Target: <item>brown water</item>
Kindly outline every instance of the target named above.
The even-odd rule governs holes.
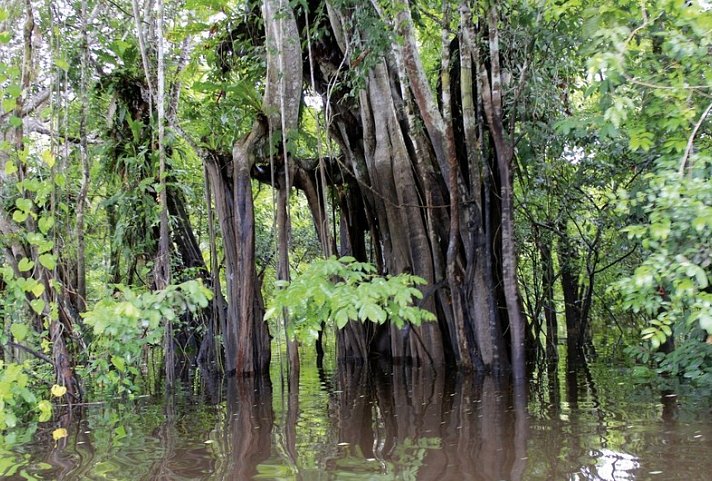
[[[632,385],[625,371],[596,366],[571,372],[542,374],[518,392],[492,378],[478,379],[454,372],[436,373],[429,369],[399,368],[389,372],[376,368],[349,368],[333,374],[318,373],[316,369],[303,368],[298,392],[283,392],[279,383],[252,379],[228,386],[221,397],[208,399],[186,394],[169,404],[146,400],[112,406],[102,405],[66,412],[53,423],[15,434],[14,446],[0,446],[0,479],[85,480],[444,480],[521,481],[554,480],[712,480],[712,417],[710,400],[691,393],[660,392]],[[51,437],[52,429],[64,426],[70,435],[56,443]]]

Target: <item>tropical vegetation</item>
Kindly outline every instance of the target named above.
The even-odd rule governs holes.
[[[364,363],[375,356],[393,363],[454,366],[475,376],[490,373],[525,382],[538,363],[579,362],[593,356],[623,354],[641,380],[653,382],[684,378],[697,385],[712,386],[712,91],[712,7],[705,1],[659,0],[584,2],[578,0],[394,1],[312,0],[131,0],[9,0],[0,9],[0,433],[24,421],[51,417],[51,404],[170,391],[194,375],[256,377],[268,372],[274,350],[285,350],[291,382],[298,382],[300,351],[315,350],[323,362],[324,332],[332,333],[337,364]]]

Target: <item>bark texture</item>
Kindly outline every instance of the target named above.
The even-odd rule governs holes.
[[[331,243],[326,220],[325,183],[332,189],[332,208],[339,209],[338,253],[374,263],[382,274],[415,273],[428,281],[421,306],[437,314],[438,322],[401,330],[389,325],[378,327],[351,322],[337,334],[337,357],[343,361],[362,361],[373,355],[413,364],[455,363],[467,369],[502,372],[512,368],[518,381],[524,377],[525,322],[521,313],[516,273],[516,250],[514,234],[512,121],[503,84],[496,3],[484,18],[473,19],[467,4],[460,5],[460,25],[456,34],[443,29],[438,96],[434,93],[422,61],[410,4],[401,0],[393,16],[375,0],[367,4],[337,4],[321,0],[312,0],[293,10],[279,0],[265,0],[263,6],[267,67],[264,102],[267,132],[282,134],[282,152],[278,159],[280,231],[288,231],[284,186],[292,185],[305,193],[324,252],[330,253]],[[311,93],[321,96],[325,111],[327,133],[339,146],[339,156],[312,162],[292,158],[285,133],[296,126],[303,78],[310,78]],[[258,141],[241,143],[232,163],[242,162],[239,175],[246,174],[252,163],[242,158],[254,154]],[[228,171],[213,158],[207,165],[217,197]],[[242,228],[252,227],[241,217],[238,230],[221,220],[226,248],[239,240]],[[383,31],[395,31],[402,41],[384,41]],[[286,253],[280,253],[281,276],[287,278]],[[230,302],[238,302],[237,292],[230,290]],[[370,22],[351,21],[357,13]],[[218,214],[229,207],[217,202]],[[448,19],[452,14],[446,6],[442,15]],[[264,182],[264,176],[253,170],[253,176]],[[288,234],[280,233],[282,247]]]
[[[208,176],[215,199],[215,208],[222,233],[226,263],[227,295],[228,302],[225,331],[225,367],[227,372],[242,375],[262,374],[268,371],[270,356],[270,343],[267,325],[262,321],[263,309],[255,265],[254,216],[250,170],[254,161],[255,153],[264,137],[266,131],[264,123],[257,121],[248,135],[234,145],[231,159],[213,155],[206,159]]]
[[[353,180],[339,205],[342,217],[341,251],[369,257],[368,252],[357,252],[353,246],[372,245],[370,257],[386,275],[412,271],[431,283],[422,306],[437,312],[440,322],[404,332],[350,325],[338,335],[341,359],[358,359],[374,352],[407,362],[440,364],[451,360],[463,367],[500,372],[514,365],[518,379],[524,374],[524,322],[519,309],[513,225],[512,184],[513,148],[505,126],[496,12],[479,21],[483,32],[477,32],[469,11],[463,4],[458,37],[444,31],[439,103],[431,89],[420,56],[409,3],[400,3],[396,17],[390,20],[376,1],[364,7],[387,28],[394,28],[403,40],[375,53],[368,48],[373,32],[347,21],[347,12],[327,1],[328,23],[322,26],[332,32],[312,42],[312,57],[317,63],[315,85],[334,113],[329,132],[341,147],[343,165]],[[345,89],[331,88],[339,77],[362,72],[364,84],[355,100]],[[481,52],[476,36],[486,33],[487,51]]]

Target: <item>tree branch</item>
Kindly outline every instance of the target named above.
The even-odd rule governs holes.
[[[17,348],[26,352],[41,360],[42,360],[52,365],[54,365],[53,361],[48,356],[29,347],[18,343],[12,342],[7,342],[6,345],[10,347]]]
[[[694,128],[690,136],[683,156],[681,160],[679,171],[680,176],[684,175],[684,171],[687,164],[687,161],[692,151],[694,140],[701,126],[706,118],[709,114],[712,109],[712,103],[710,103],[705,110],[699,119]]]

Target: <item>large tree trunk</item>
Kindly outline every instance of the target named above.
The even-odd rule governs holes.
[[[497,11],[493,8],[477,34],[467,5],[461,5],[460,50],[447,29],[442,32],[441,104],[436,100],[421,60],[409,4],[401,1],[394,19],[375,2],[356,7],[387,28],[394,28],[404,40],[372,52],[370,41],[374,32],[346,20],[353,13],[326,1],[326,16],[317,17],[319,24],[308,30],[307,11],[296,8],[297,18],[282,0],[264,0],[263,7],[268,66],[264,105],[269,133],[282,135],[282,161],[290,165],[286,172],[298,172],[293,185],[305,191],[324,251],[329,252],[324,192],[314,188],[319,175],[313,166],[292,158],[284,134],[296,127],[298,100],[303,85],[295,57],[303,54],[302,67],[314,75],[310,86],[327,102],[327,130],[340,147],[340,157],[328,160],[341,175],[330,179],[334,189],[337,182],[341,229],[341,251],[372,262],[385,275],[413,272],[428,281],[421,306],[437,314],[439,322],[401,330],[389,325],[382,329],[351,323],[337,335],[337,358],[361,360],[375,353],[403,362],[440,364],[451,361],[463,367],[500,372],[512,365],[517,381],[524,377],[525,326],[519,301],[514,233],[512,120],[505,111],[501,75]],[[227,172],[216,156],[208,164],[212,185],[225,189]],[[251,226],[242,218],[223,238],[228,247]],[[229,215],[224,198],[236,194],[216,191],[218,217]],[[361,88],[353,91],[343,79],[345,69],[362,82]],[[246,175],[251,164],[235,154],[232,164],[245,163],[239,170]],[[256,138],[238,144],[243,154],[256,146]],[[310,36],[305,43],[310,51],[300,54],[298,35]],[[310,14],[322,8],[321,0],[311,0],[307,6]],[[483,33],[490,38],[484,45],[476,36]],[[232,303],[239,292],[229,289]],[[314,31],[329,31],[326,35],[312,36]],[[280,212],[287,203],[282,192]],[[237,169],[231,182],[237,183]]]
[[[512,166],[514,153],[512,142],[504,126],[503,117],[502,79],[500,63],[499,38],[497,25],[498,19],[497,6],[493,5],[490,9],[487,18],[489,41],[489,57],[490,65],[489,72],[482,64],[479,77],[484,112],[495,149],[500,185],[501,213],[501,243],[502,255],[501,259],[503,288],[511,336],[511,360],[514,377],[517,382],[523,380],[525,375],[525,324],[520,305],[516,267],[517,256],[515,246],[514,230],[513,177]],[[480,55],[476,55],[478,62],[482,62]]]
[[[261,299],[255,266],[254,233],[254,218],[250,171],[254,161],[255,153],[266,132],[264,124],[258,120],[252,130],[243,140],[236,143],[233,149],[232,159],[228,159],[213,155],[205,159],[212,191],[215,196],[215,206],[222,233],[226,265],[228,304],[225,331],[225,342],[226,372],[244,375],[267,373],[270,356],[270,343],[267,325],[263,321]]]
[[[279,133],[281,137],[281,152],[283,167],[277,187],[278,270],[277,275],[279,280],[290,281],[289,253],[289,241],[291,226],[289,220],[289,194],[293,183],[292,174],[293,170],[289,163],[291,152],[291,139],[297,132],[302,88],[302,59],[301,46],[298,29],[292,8],[286,0],[264,0],[262,9],[265,25],[265,36],[267,51],[267,76],[264,97],[264,109],[267,116],[270,133]],[[299,356],[297,339],[286,338],[290,391],[295,390],[299,377]],[[283,313],[285,333],[288,332],[288,312]]]
[[[439,324],[426,324],[414,330],[376,329],[373,338],[364,326],[351,324],[337,335],[339,358],[362,359],[370,352],[413,363],[453,361],[463,367],[500,372],[509,366],[500,314],[505,313],[509,319],[513,362],[517,378],[523,377],[524,355],[524,322],[519,308],[513,226],[512,173],[513,148],[503,125],[502,99],[496,18],[489,19],[490,41],[487,55],[479,53],[471,18],[465,7],[462,22],[463,49],[450,49],[449,31],[443,31],[442,103],[438,105],[423,68],[408,3],[400,5],[395,19],[388,19],[376,2],[362,8],[396,28],[403,40],[381,55],[371,57],[367,47],[369,32],[347,23],[348,14],[327,1],[327,16],[321,26],[332,33],[312,41],[310,58],[316,61],[314,88],[330,101],[331,120],[328,131],[341,147],[341,166],[352,179],[347,189],[341,190],[342,253],[367,254],[362,246],[371,245],[370,258],[384,274],[415,273],[430,282],[422,306],[438,314]],[[362,71],[364,85],[357,98],[349,97],[346,88],[332,88],[340,68],[355,68],[363,61],[369,61],[369,68]],[[498,306],[497,280],[503,280],[506,306]],[[491,76],[492,83],[478,89],[474,85]],[[484,56],[498,59],[485,68]],[[305,36],[305,18],[297,19]],[[310,4],[311,11],[319,7],[316,0]]]

